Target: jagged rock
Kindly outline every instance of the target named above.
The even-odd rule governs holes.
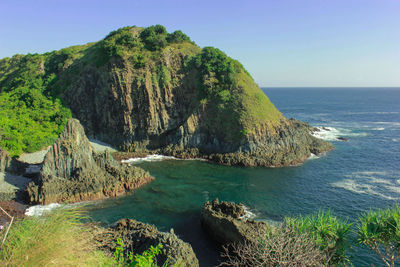
[[[56,202],[73,202],[96,199],[104,197],[121,195],[146,183],[153,179],[149,173],[140,168],[127,166],[115,161],[108,151],[100,154],[95,153],[86,136],[83,128],[77,119],[70,119],[59,139],[55,142],[46,155],[38,178],[29,184],[27,190],[29,201],[33,203],[41,203],[46,204]]]
[[[95,227],[94,234],[95,239],[98,243],[97,245],[109,254],[113,253],[115,250],[117,238],[121,238],[125,247],[125,252],[129,252],[131,251],[135,254],[140,254],[151,246],[156,246],[161,243],[163,247],[161,254],[157,256],[157,264],[160,266],[168,260],[168,264],[172,266],[180,266],[184,267],[199,266],[198,260],[190,244],[183,241],[176,236],[171,228],[171,233],[161,232],[153,225],[147,224],[130,219],[122,219],[113,227],[107,228]]]
[[[218,199],[204,204],[201,214],[201,222],[203,227],[215,241],[222,245],[226,245],[236,243],[240,243],[256,241],[259,236],[265,232],[267,225],[265,222],[257,222],[250,219],[246,220],[241,216],[245,215],[245,210],[243,205],[230,202],[219,202]]]
[[[12,159],[6,151],[0,148],[0,172],[3,172],[7,170],[11,165]]]

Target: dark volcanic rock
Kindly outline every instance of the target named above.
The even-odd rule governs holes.
[[[251,220],[246,220],[241,217],[246,213],[243,205],[237,204],[230,202],[219,202],[217,199],[211,202],[207,202],[202,209],[201,218],[201,223],[204,228],[213,239],[221,245],[225,245],[235,243],[251,242],[257,240],[258,237],[264,233],[267,226],[267,224],[263,222],[258,222]]]
[[[160,266],[168,260],[168,264],[172,265],[177,264],[177,266],[187,267],[192,266],[199,266],[198,260],[190,244],[187,243],[178,238],[172,231],[169,233],[159,231],[155,226],[147,224],[130,219],[122,219],[114,227],[106,228],[96,227],[94,231],[95,240],[98,242],[98,246],[110,254],[115,251],[117,238],[121,238],[125,247],[125,252],[129,252],[131,251],[135,254],[140,254],[151,246],[156,246],[161,243],[163,247],[161,254],[157,256],[157,264]]]
[[[29,184],[27,190],[29,201],[33,203],[41,203],[46,204],[54,202],[73,202],[96,199],[104,197],[121,195],[146,183],[153,179],[149,173],[140,168],[127,166],[115,161],[108,151],[101,154],[96,154],[91,146],[79,121],[75,119],[70,119],[60,137],[53,145],[46,155],[38,178]]]

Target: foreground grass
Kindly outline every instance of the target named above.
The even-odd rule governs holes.
[[[3,266],[108,266],[113,266],[113,261],[94,247],[91,234],[83,225],[82,221],[83,215],[80,210],[62,209],[41,217],[34,217],[18,221],[12,226],[4,246],[0,251],[0,265]]]

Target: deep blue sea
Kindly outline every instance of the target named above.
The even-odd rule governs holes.
[[[126,196],[91,203],[88,207],[91,218],[110,225],[121,218],[132,218],[153,224],[166,231],[173,227],[178,236],[191,243],[200,261],[201,266],[214,266],[218,264],[218,254],[215,246],[202,231],[199,220],[201,208],[204,202],[216,198],[227,201],[241,202],[250,207],[256,218],[273,222],[281,220],[285,216],[291,216],[312,214],[322,209],[330,209],[335,216],[354,222],[361,213],[372,209],[389,207],[400,200],[400,88],[272,88],[263,90],[279,110],[288,118],[292,117],[309,123],[314,126],[329,127],[322,137],[333,142],[336,149],[321,157],[309,159],[302,166],[281,168],[250,168],[219,166],[197,160],[169,160],[135,163],[151,173],[157,180]],[[377,257],[365,248],[355,246],[350,253],[354,266],[383,266]],[[347,142],[335,140],[339,136],[347,138]]]

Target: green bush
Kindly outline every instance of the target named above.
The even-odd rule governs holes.
[[[138,254],[134,255],[132,251],[125,251],[125,246],[121,238],[117,238],[117,245],[115,249],[114,256],[114,265],[120,267],[156,267],[158,266],[155,261],[156,256],[160,254],[163,247],[162,244],[158,244],[156,247],[150,246],[150,248],[142,253],[143,254]],[[161,266],[165,267],[169,266],[167,261]]]
[[[168,34],[165,27],[161,25],[156,25],[145,28],[140,34],[140,37],[145,46],[145,48],[151,51],[154,51],[159,50],[163,48],[168,45],[167,36]]]
[[[168,43],[176,43],[187,42],[191,42],[191,39],[185,34],[182,31],[178,30],[174,32],[167,35],[167,39]]]
[[[325,212],[320,210],[316,215],[294,218],[285,218],[285,224],[299,233],[306,233],[312,238],[317,246],[326,254],[328,262],[326,263],[329,265],[345,265],[350,262],[347,252],[350,247],[349,238],[351,224],[346,221],[342,221],[332,215],[330,211]]]
[[[400,206],[396,205],[385,210],[370,211],[360,216],[360,222],[357,227],[358,243],[366,246],[376,253],[386,266],[395,266],[396,261],[400,258]]]

